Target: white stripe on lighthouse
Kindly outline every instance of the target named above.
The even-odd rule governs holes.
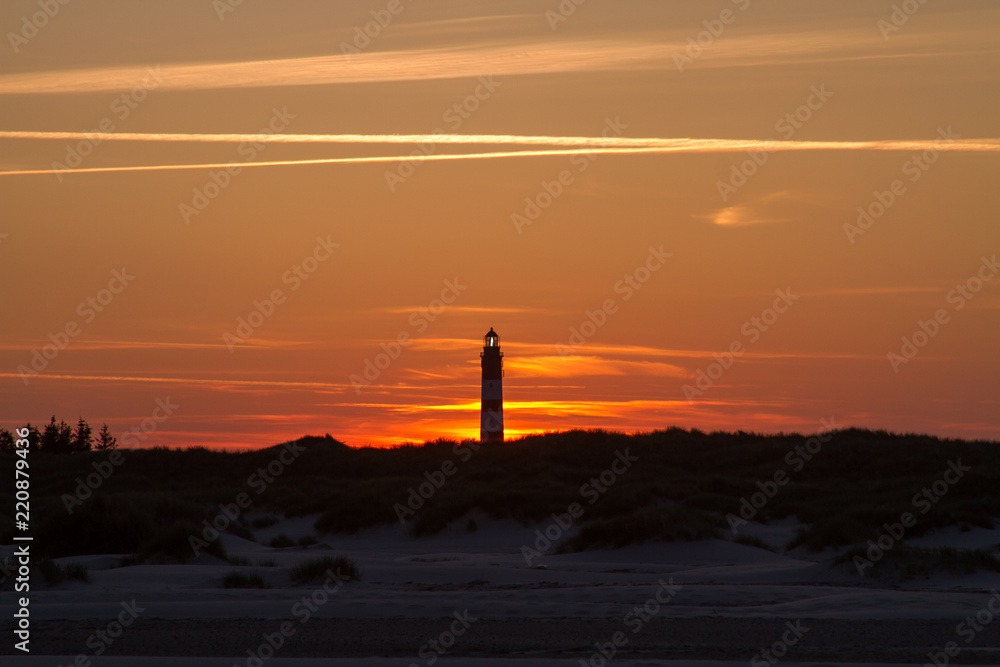
[[[484,380],[482,387],[482,401],[495,400],[499,401],[502,400],[502,391],[501,382],[496,380]]]

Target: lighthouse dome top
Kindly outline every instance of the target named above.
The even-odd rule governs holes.
[[[498,334],[491,328],[484,338],[485,344],[488,347],[493,347],[498,346]]]

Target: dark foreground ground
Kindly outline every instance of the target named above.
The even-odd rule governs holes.
[[[928,653],[939,653],[949,641],[964,641],[956,636],[954,620],[871,620],[805,619],[800,624],[808,629],[784,657],[797,662],[870,662],[922,664],[929,662]],[[785,622],[774,619],[701,618],[697,619],[653,619],[638,633],[627,632],[628,642],[614,658],[649,659],[697,659],[749,661],[772,639],[779,639],[787,629]],[[485,619],[475,622],[447,653],[449,657],[567,658],[588,660],[595,653],[594,637],[603,637],[605,644],[622,626],[620,619]],[[413,652],[448,626],[444,619],[315,619],[303,626],[280,647],[275,657],[396,657],[428,665],[428,661]],[[141,619],[105,652],[109,656],[242,656],[246,665],[247,646],[260,646],[264,635],[275,632],[276,621],[264,619],[193,619],[189,620]],[[85,650],[87,639],[100,621],[43,621],[35,624],[32,654],[72,656]],[[1000,622],[984,628],[949,664],[1000,664]],[[3,642],[2,654],[14,653],[9,642]],[[3,636],[10,636],[11,623],[3,623]]]

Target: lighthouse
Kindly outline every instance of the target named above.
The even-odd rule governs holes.
[[[499,338],[495,331],[491,328],[484,338],[484,347],[481,356],[482,378],[481,413],[481,442],[503,442],[502,375],[502,354],[499,347]]]

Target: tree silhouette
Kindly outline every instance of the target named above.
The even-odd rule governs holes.
[[[71,451],[76,452],[90,451],[93,445],[92,430],[88,423],[81,417],[79,417],[77,427],[72,437],[71,447]]]
[[[27,430],[28,450],[34,452],[41,450],[46,453],[64,454],[69,453],[116,449],[118,445],[117,439],[110,433],[107,424],[104,424],[96,440],[93,434],[92,428],[83,417],[79,417],[75,430],[63,420],[57,422],[54,414],[42,432],[29,422],[23,427],[13,432],[6,429],[0,429],[0,452],[16,452],[16,442],[20,437],[17,432]]]
[[[28,431],[27,439],[29,442],[29,451],[33,452],[38,451],[41,445],[42,435],[38,428],[34,426],[29,422],[25,427]]]
[[[41,447],[43,451],[50,453],[68,453],[72,451],[73,429],[62,420],[57,424],[54,414],[41,436]]]
[[[100,431],[95,446],[96,449],[102,451],[116,449],[118,445],[117,439],[111,434],[106,423],[104,423]]]

